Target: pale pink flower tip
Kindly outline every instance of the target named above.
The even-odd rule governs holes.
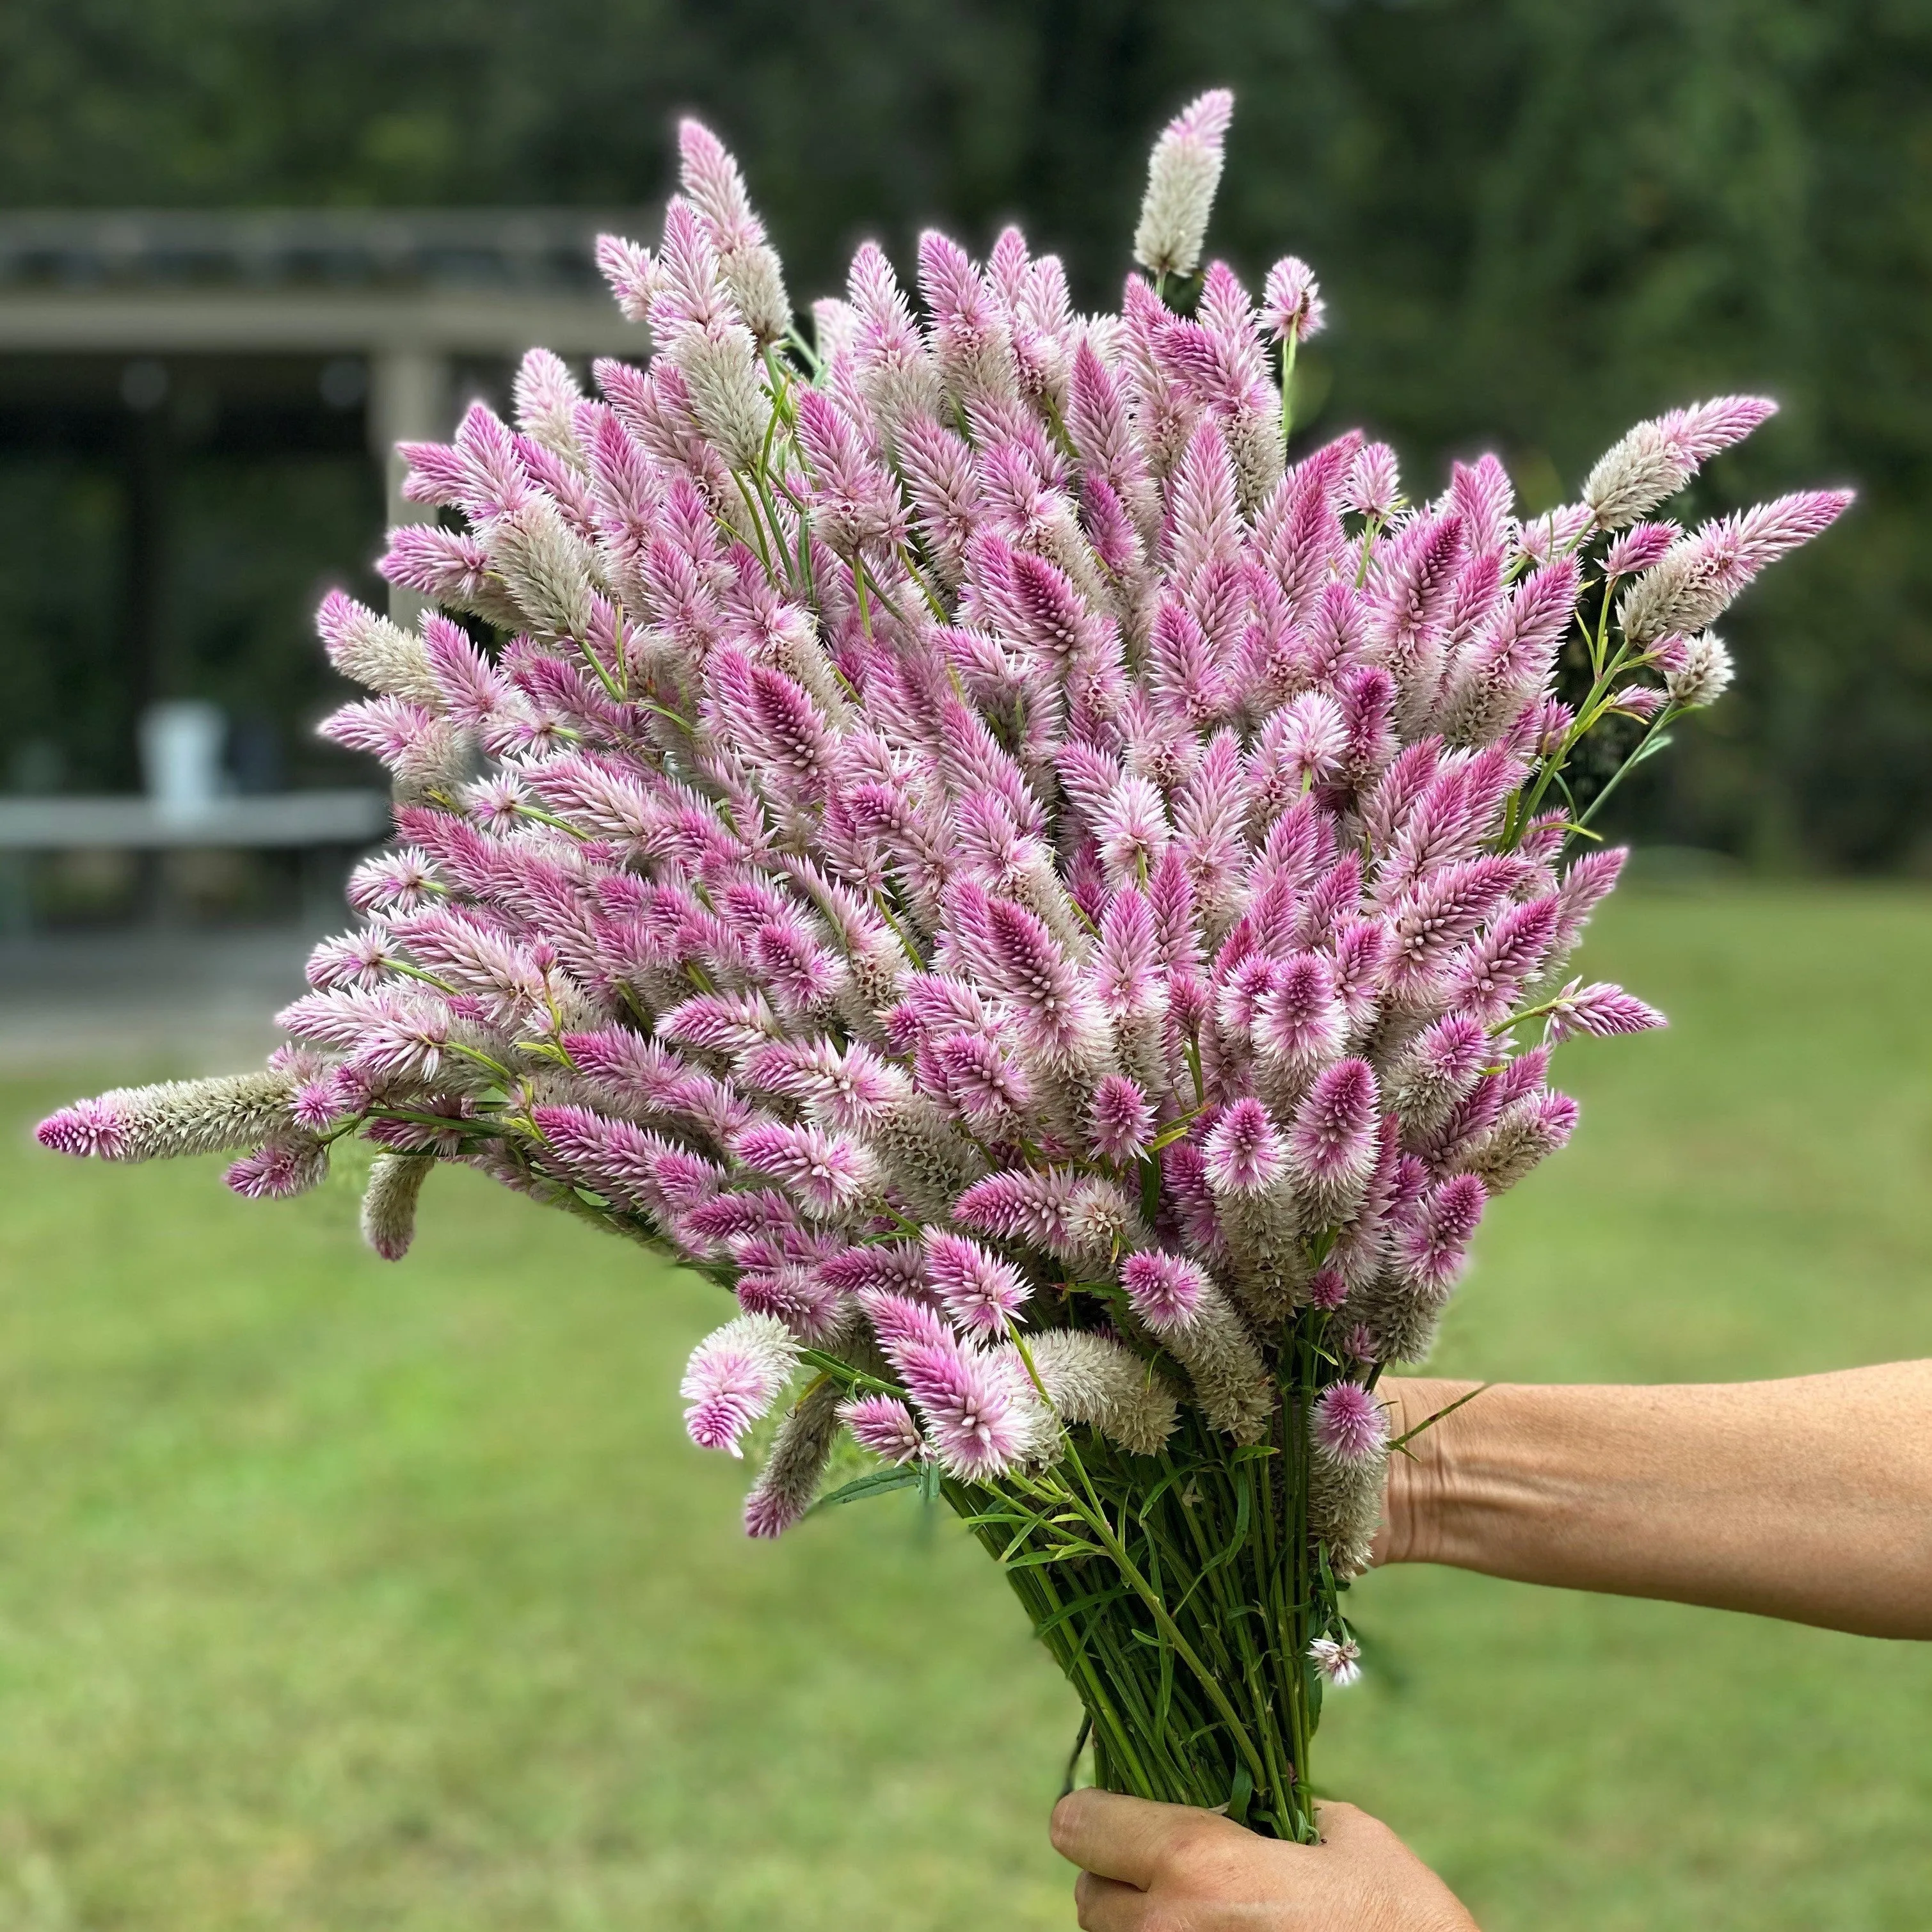
[[[1308,1292],[1310,1304],[1322,1312],[1332,1312],[1342,1307],[1349,1292],[1346,1280],[1338,1270],[1326,1268],[1317,1272],[1309,1282]]]
[[[1028,1299],[1029,1287],[1016,1269],[973,1240],[935,1228],[927,1228],[924,1237],[926,1279],[953,1319],[960,1327],[994,1336],[1004,1334]]]
[[[688,1406],[685,1417],[688,1432],[698,1446],[742,1455],[741,1439],[770,1406],[792,1374],[798,1360],[797,1342],[784,1323],[772,1315],[758,1313],[742,1316],[705,1338],[692,1353],[680,1392]]]
[[[1615,579],[1636,574],[1656,564],[1682,534],[1679,526],[1672,521],[1640,522],[1623,532],[1606,550],[1603,567],[1605,578]]]
[[[919,1459],[924,1453],[924,1443],[916,1420],[905,1405],[892,1396],[872,1394],[842,1405],[838,1412],[859,1445],[893,1465],[903,1465]]]
[[[1148,185],[1134,242],[1135,259],[1157,274],[1190,274],[1198,260],[1222,161],[1224,142],[1233,110],[1233,95],[1224,88],[1204,92],[1164,128],[1150,159]]]
[[[861,1298],[884,1350],[925,1419],[932,1447],[952,1473],[974,1480],[998,1474],[1020,1459],[1034,1439],[1036,1402],[1021,1370],[1006,1357],[979,1350],[956,1339],[937,1316],[900,1296],[870,1292]]]
[[[1442,1182],[1420,1202],[1412,1220],[1402,1229],[1398,1240],[1398,1258],[1408,1280],[1425,1297],[1438,1300],[1445,1297],[1463,1268],[1468,1247],[1480,1222],[1488,1198],[1482,1179],[1473,1173],[1463,1173]]]
[[[1267,274],[1259,318],[1264,331],[1272,340],[1283,340],[1292,335],[1297,342],[1306,340],[1322,328],[1325,310],[1312,268],[1298,257],[1289,256],[1276,262]]]
[[[776,1538],[800,1519],[808,1504],[800,1498],[776,1489],[768,1490],[761,1486],[755,1488],[746,1496],[742,1518],[747,1534],[755,1539],[770,1540]]]
[[[1185,1325],[1194,1314],[1210,1285],[1209,1277],[1198,1264],[1169,1252],[1148,1250],[1127,1256],[1121,1268],[1121,1282],[1136,1313],[1155,1334],[1165,1334]]]
[[[1317,1446],[1339,1462],[1366,1462],[1382,1449],[1389,1437],[1387,1412],[1370,1390],[1353,1382],[1334,1383],[1317,1398],[1313,1411],[1312,1429]]]
[[[307,1131],[319,1133],[326,1130],[337,1119],[351,1109],[342,1084],[332,1072],[297,1087],[291,1102],[291,1114],[296,1124]]]
[[[1261,1101],[1250,1096],[1237,1101],[1226,1111],[1208,1138],[1204,1149],[1210,1184],[1222,1192],[1245,1192],[1258,1190],[1279,1177],[1286,1162],[1283,1140]]]
[[[1356,454],[1341,500],[1344,506],[1370,517],[1386,520],[1400,501],[1398,463],[1394,451],[1385,443],[1376,442],[1364,446]]]
[[[1364,1173],[1374,1158],[1378,1091],[1373,1070],[1364,1060],[1349,1059],[1336,1063],[1317,1078],[1298,1114],[1290,1141],[1291,1156],[1302,1178],[1316,1182]]]
[[[1231,89],[1216,88],[1204,92],[1179,112],[1168,125],[1168,133],[1213,146],[1222,142],[1232,123],[1235,98]]]
[[[1091,1108],[1093,1140],[1096,1150],[1110,1160],[1136,1160],[1144,1151],[1154,1126],[1154,1110],[1145,1093],[1136,1082],[1121,1075],[1108,1075],[1096,1089]]]
[[[1546,1039],[1552,1044],[1580,1034],[1603,1036],[1633,1034],[1664,1027],[1666,1023],[1664,1015],[1612,982],[1596,982],[1586,986],[1573,980],[1552,1004],[1546,1023]]]
[[[82,1100],[40,1122],[35,1130],[35,1140],[47,1150],[74,1156],[94,1156],[110,1160],[118,1158],[124,1150],[124,1130],[116,1110],[99,1099]]]
[[[291,1198],[317,1184],[326,1171],[326,1155],[316,1148],[274,1142],[232,1162],[224,1174],[225,1184],[238,1196],[250,1199],[278,1199]]]

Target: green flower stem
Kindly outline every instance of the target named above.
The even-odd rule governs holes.
[[[1612,775],[1572,828],[1573,833],[1584,831],[1630,769],[1642,760],[1650,744],[1667,725],[1683,713],[1678,707],[1666,704],[1651,724],[1636,746]]]
[[[1142,1599],[1166,1639],[1200,1682],[1256,1780],[1258,1790],[1268,1788],[1268,1768],[1220,1682],[1208,1668],[1156,1593],[1148,1582],[1114,1531],[1070,1438],[1067,1454],[1090,1500],[1084,1502],[1071,1490],[1061,1486],[1065,1498],[1074,1505],[1130,1586]]]

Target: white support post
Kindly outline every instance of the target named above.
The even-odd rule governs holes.
[[[451,380],[448,357],[433,349],[415,346],[379,348],[370,353],[368,425],[372,452],[383,469],[388,524],[434,520],[433,507],[409,502],[400,495],[405,467],[394,448],[398,441],[435,440],[448,434]],[[412,591],[392,586],[389,597],[390,615],[398,624],[412,627],[426,601]]]

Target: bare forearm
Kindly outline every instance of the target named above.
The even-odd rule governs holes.
[[[1874,1635],[1932,1638],[1932,1361],[1771,1382],[1654,1387],[1495,1386],[1418,1438],[1392,1468],[1385,1560],[1442,1562],[1519,1580],[1736,1609]],[[1472,1385],[1403,1378],[1381,1385],[1398,1403],[1397,1431],[1412,1426]]]

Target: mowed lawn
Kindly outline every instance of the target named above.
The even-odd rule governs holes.
[[[37,1114],[120,1069],[0,1094],[0,1929],[664,1928],[664,1932],[900,1932],[1072,1925],[1068,1879],[1043,1838],[1076,1712],[996,1575],[958,1532],[899,1498],[835,1513],[765,1548],[737,1532],[740,1471],[684,1443],[675,1392],[684,1352],[724,1306],[714,1290],[461,1174],[434,1177],[415,1256],[389,1268],[360,1248],[349,1182],[282,1207],[228,1198],[212,1163],[117,1170],[55,1160],[26,1141]],[[1497,1378],[1652,1380],[1769,1376],[1932,1352],[1932,897],[1903,890],[1703,889],[1625,895],[1600,923],[1588,962],[1667,1007],[1667,1035],[1566,1048],[1559,1069],[1586,1105],[1573,1148],[1493,1210],[1436,1365]],[[1465,1892],[1488,1932],[1916,1932],[1932,1921],[1932,1650],[1418,1570],[1368,1579],[1354,1607],[1377,1645],[1374,1681],[1330,1704],[1317,1780],[1388,1816]]]

